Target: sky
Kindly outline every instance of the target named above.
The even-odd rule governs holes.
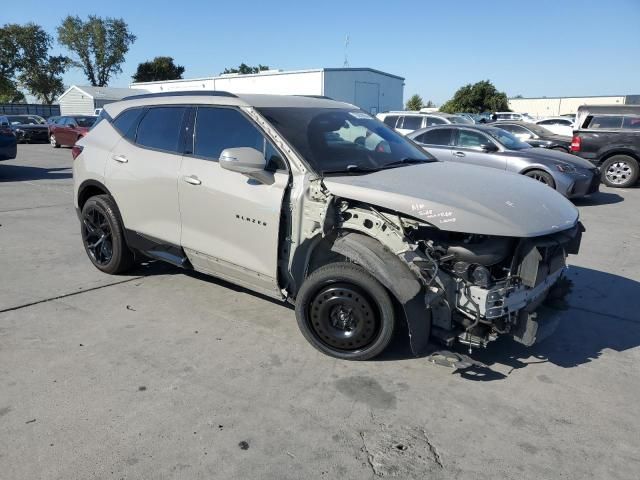
[[[640,0],[554,0],[520,1],[486,0],[388,1],[370,0],[276,1],[157,0],[153,1],[55,2],[44,8],[42,0],[22,0],[17,2],[5,1],[0,12],[0,24],[36,22],[55,37],[57,27],[67,14],[85,17],[90,14],[123,18],[137,38],[127,55],[122,74],[111,80],[110,86],[128,86],[138,64],[157,56],[171,56],[185,68],[184,78],[215,76],[228,67],[244,63],[251,65],[263,64],[286,70],[343,66],[345,58],[345,36],[349,35],[348,60],[350,67],[369,67],[405,77],[405,99],[416,93],[439,104],[449,99],[460,86],[487,79],[509,96],[533,97],[640,94]],[[67,85],[88,83],[80,69],[72,69],[63,77]],[[61,46],[56,46],[52,53],[65,52]]]

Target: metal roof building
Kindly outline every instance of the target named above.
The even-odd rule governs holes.
[[[102,108],[105,104],[120,100],[123,98],[132,94],[132,90],[128,88],[97,87],[89,86],[81,86],[73,85],[58,98],[61,115],[93,115],[96,108]]]
[[[253,74],[225,74],[213,77],[137,83],[130,84],[132,89],[144,89],[152,93],[191,90],[219,90],[234,93],[276,94],[285,95],[309,95],[326,96],[333,99],[353,104],[372,114],[392,110],[403,109],[404,78],[391,74],[370,68],[321,68],[317,69],[288,71],[276,70],[268,70]]]

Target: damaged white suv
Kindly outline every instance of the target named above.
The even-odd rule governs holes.
[[[112,275],[132,268],[137,258],[148,257],[212,275],[275,298],[295,303],[297,321],[305,338],[321,352],[343,359],[368,359],[387,348],[397,323],[407,321],[412,351],[420,354],[431,336],[449,345],[457,341],[470,346],[483,346],[499,334],[509,334],[522,343],[532,345],[550,320],[534,313],[562,277],[567,253],[577,253],[583,229],[576,208],[559,194],[534,180],[485,168],[438,162],[400,134],[351,105],[322,98],[297,96],[235,95],[223,92],[184,92],[140,95],[106,105],[99,121],[74,150],[74,178],[75,198],[85,249],[94,266]]]

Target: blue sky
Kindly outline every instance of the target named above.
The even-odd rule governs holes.
[[[159,55],[173,56],[178,63],[186,67],[185,78],[216,75],[228,66],[263,63],[275,68],[294,69],[343,66],[345,34],[350,34],[348,56],[351,67],[371,67],[406,77],[405,98],[416,92],[440,104],[450,98],[457,88],[467,83],[488,79],[510,96],[553,96],[617,94],[640,94],[640,0],[510,1],[495,0],[381,1],[241,1],[226,2],[181,0],[145,2],[113,0],[102,2],[53,2],[47,6],[40,0],[4,1],[0,14],[0,24],[36,22],[55,35],[55,28],[66,14],[85,16],[91,14],[124,18],[138,38],[129,53],[121,75],[111,81],[111,86],[127,86],[138,63]],[[66,84],[87,84],[80,70],[72,70],[65,75]]]

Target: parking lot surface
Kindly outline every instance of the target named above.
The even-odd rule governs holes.
[[[593,198],[576,202],[586,229],[580,254],[569,258],[573,292],[556,335],[530,350],[504,338],[471,355],[487,367],[456,371],[410,355],[404,337],[398,337],[391,350],[375,361],[351,362],[332,359],[315,351],[298,332],[293,309],[220,281],[154,263],[143,265],[130,276],[106,276],[94,268],[84,254],[72,200],[71,151],[45,145],[20,145],[18,158],[0,165],[0,479],[174,478],[275,479],[325,478],[366,479],[384,477],[446,479],[638,479],[640,465],[640,189],[614,190],[605,188]]]

